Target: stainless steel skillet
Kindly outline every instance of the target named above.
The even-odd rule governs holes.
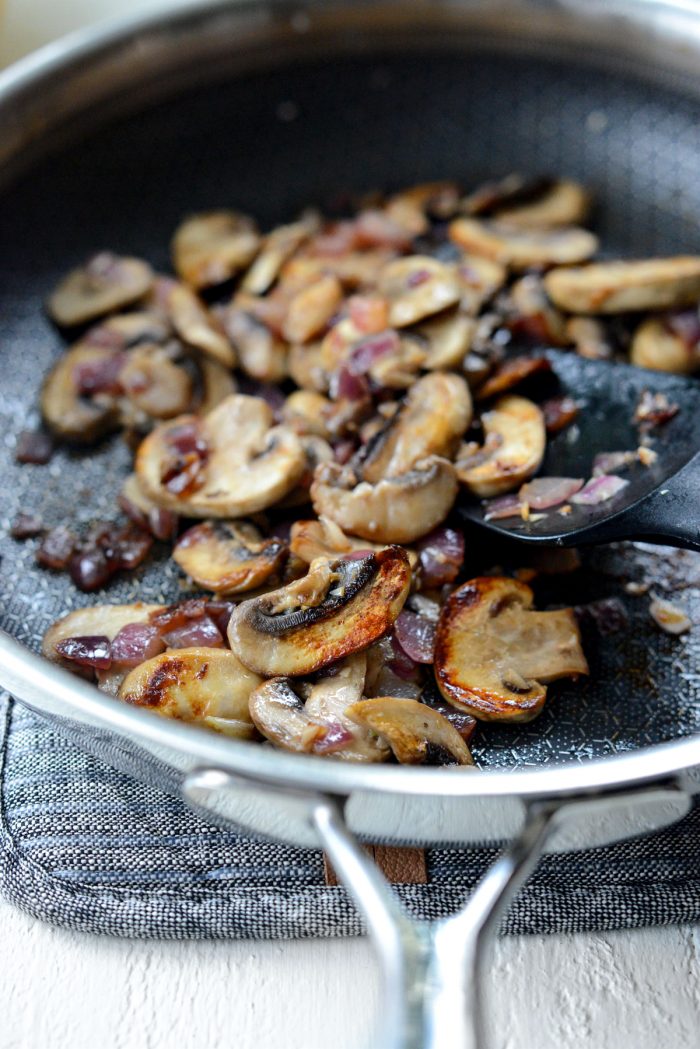
[[[57,276],[90,251],[103,246],[143,254],[163,267],[168,236],[183,212],[230,203],[272,225],[313,199],[327,202],[345,190],[451,175],[466,182],[509,170],[566,172],[594,185],[601,203],[598,228],[615,251],[639,255],[699,249],[700,17],[694,4],[620,0],[613,2],[434,2],[428,3],[208,4],[59,44],[0,77],[0,166],[6,188],[0,202],[0,316],[3,434],[3,526],[19,507],[41,510],[46,520],[104,514],[127,456],[116,443],[87,458],[61,453],[46,471],[13,466],[11,436],[33,411],[40,376],[61,343],[41,314],[41,301]],[[534,864],[538,851],[599,844],[669,823],[686,812],[700,776],[700,645],[692,639],[682,647],[653,632],[641,607],[630,605],[632,626],[623,639],[595,641],[593,682],[580,691],[562,689],[533,726],[484,734],[478,755],[485,771],[460,776],[441,769],[359,768],[291,756],[217,737],[119,705],[31,653],[44,628],[56,615],[85,599],[33,567],[32,550],[1,538],[0,682],[86,747],[127,771],[178,791],[214,816],[303,844],[323,843],[368,921],[385,965],[387,996],[378,1046],[478,1046],[482,1032],[477,972],[501,909]],[[408,922],[354,841],[353,835],[404,843],[513,841],[461,914],[431,929]],[[691,554],[661,565],[649,551],[604,550],[576,600],[619,590],[619,577],[644,571],[678,574],[693,610],[700,608],[700,572]],[[177,594],[173,568],[153,563],[137,578],[109,590],[108,600]]]

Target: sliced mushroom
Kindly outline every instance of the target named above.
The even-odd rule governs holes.
[[[562,309],[577,313],[608,314],[647,310],[661,310],[697,303],[700,299],[700,257],[679,256],[670,258],[595,263],[584,267],[555,269],[545,277],[545,288],[552,301]]]
[[[243,279],[241,286],[244,290],[255,295],[264,295],[276,280],[284,264],[297,250],[319,228],[319,215],[314,212],[310,212],[297,222],[277,227],[265,236],[260,252]]]
[[[347,716],[356,723],[375,732],[389,744],[397,760],[403,764],[453,765],[469,766],[474,764],[469,748],[458,732],[441,713],[411,698],[378,697],[358,701],[347,709]]]
[[[87,330],[80,340],[80,344],[100,347],[115,350],[125,350],[141,344],[164,345],[172,338],[172,328],[168,321],[157,309],[143,309],[133,312],[111,316]]]
[[[125,395],[136,409],[151,418],[168,419],[189,409],[192,399],[192,381],[187,371],[172,361],[167,349],[161,346],[144,344],[127,351],[125,363],[119,374],[119,383]]]
[[[409,391],[402,405],[375,439],[370,442],[363,456],[361,470],[362,480],[373,484],[385,478],[396,477],[409,471],[420,460],[435,456],[451,458],[471,421],[472,413],[472,401],[469,389],[464,379],[454,374],[437,372],[422,377]]]
[[[342,287],[337,277],[331,274],[325,274],[309,285],[301,289],[291,300],[283,327],[283,336],[291,343],[306,343],[323,332],[331,319],[339,309],[343,295]]]
[[[199,415],[207,415],[224,400],[237,391],[237,385],[229,370],[218,362],[205,355],[197,355],[196,362],[200,380],[196,410]]]
[[[235,394],[222,401],[207,417],[184,416],[155,428],[138,449],[135,468],[144,491],[160,505],[194,517],[241,517],[269,507],[293,489],[307,468],[306,454],[298,437],[286,427],[273,427],[273,413],[268,404],[259,398]]]
[[[161,611],[164,606],[137,602],[132,604],[116,605],[99,605],[75,610],[60,618],[46,631],[42,643],[42,654],[51,661],[70,666],[68,662],[62,658],[56,647],[60,642],[73,637],[90,636],[103,636],[112,641],[124,626],[134,623],[147,623],[151,614]]]
[[[475,318],[467,316],[455,309],[425,321],[413,330],[422,338],[426,340],[429,348],[427,355],[423,360],[422,367],[427,370],[446,370],[458,368],[471,347],[477,324]]]
[[[317,471],[310,490],[315,513],[328,517],[347,532],[377,542],[408,543],[425,535],[444,520],[451,508],[457,495],[458,485],[454,468],[450,462],[437,456],[432,456],[414,464],[410,471],[374,484],[364,481],[358,482],[352,470],[333,463],[323,464]]]
[[[515,336],[521,336],[541,344],[560,346],[566,345],[568,341],[564,316],[551,303],[547,297],[541,277],[534,274],[528,274],[515,282],[510,288],[507,320],[508,326]]]
[[[524,355],[505,359],[500,363],[482,385],[477,388],[477,399],[481,401],[510,390],[537,374],[547,373],[551,371],[551,365],[547,358],[543,356]]]
[[[266,596],[242,603],[232,614],[228,630],[230,647],[248,667],[265,676],[297,676],[311,673],[354,652],[363,650],[388,631],[401,610],[410,586],[410,569],[406,553],[398,547],[391,547],[361,559],[324,561],[299,580]]]
[[[554,227],[578,225],[585,220],[590,209],[591,200],[590,193],[580,184],[570,180],[564,179],[555,181],[543,188],[543,192],[532,200],[512,206],[498,208],[495,214],[498,220],[520,229],[545,229]]]
[[[249,522],[233,522],[207,521],[192,527],[179,538],[173,550],[172,557],[182,570],[203,589],[222,594],[240,593],[262,586],[271,576],[280,570],[287,556],[287,545],[278,538],[264,539],[258,529]]]
[[[476,317],[486,303],[490,301],[499,289],[505,284],[507,277],[507,270],[504,265],[476,254],[472,255],[466,254],[456,265],[456,271],[460,280],[461,286],[460,310],[472,317]]]
[[[502,494],[518,487],[532,476],[541,465],[546,445],[546,434],[544,417],[539,407],[527,399],[514,395],[507,395],[496,402],[491,410],[483,414],[482,421],[485,437],[483,448],[474,455],[458,458],[456,464],[457,477],[476,495],[485,498]]]
[[[153,271],[147,263],[139,259],[118,256],[108,252],[101,252],[87,261],[84,266],[74,270],[60,282],[48,299],[47,306],[49,314],[56,323],[64,327],[79,325],[134,303],[148,292],[154,279]]]
[[[331,407],[331,402],[321,394],[310,390],[303,389],[295,391],[287,397],[282,412],[282,418],[285,424],[299,434],[308,434],[317,436],[327,440],[331,435],[326,421],[328,412]]]
[[[357,762],[374,762],[386,760],[389,749],[372,732],[360,727],[346,716],[345,710],[361,696],[365,673],[366,659],[364,653],[358,653],[329,669],[330,673],[317,679],[315,683],[305,688],[303,683],[277,677],[260,685],[250,698],[250,714],[259,731],[277,747],[295,752],[312,753]]]
[[[630,359],[633,365],[652,369],[680,374],[691,374],[700,368],[700,345],[691,345],[672,330],[664,320],[656,317],[649,317],[639,326],[633,336]]]
[[[226,649],[199,648],[195,647],[168,651],[151,659],[132,670],[123,681],[119,691],[119,698],[130,704],[145,707],[163,716],[189,722],[199,722],[238,738],[249,739],[255,737],[255,728],[248,710],[249,697],[262,680],[242,664],[233,652]]]
[[[88,370],[101,371],[111,370],[117,375],[123,363],[123,354],[110,350],[80,343],[67,351],[56,363],[45,379],[41,394],[41,407],[43,419],[52,432],[63,439],[83,444],[89,443],[120,425],[116,394],[108,396],[101,395],[99,402],[90,397],[81,395],[80,376]]]
[[[178,518],[172,511],[163,509],[147,496],[143,490],[136,475],[132,473],[127,476],[122,486],[118,500],[118,504],[131,520],[160,540],[172,540],[177,531]]]
[[[288,346],[251,313],[236,306],[231,306],[223,313],[223,323],[229,338],[237,350],[241,368],[251,378],[264,382],[281,382],[286,378],[288,370]]]
[[[456,184],[449,182],[434,182],[416,185],[397,193],[389,199],[384,210],[385,215],[402,228],[412,237],[417,237],[427,232],[430,227],[430,215],[444,219],[451,216],[456,211],[459,201],[459,192]]]
[[[586,358],[596,360],[609,360],[613,354],[613,348],[603,323],[597,317],[575,316],[568,319],[565,329],[567,340],[573,344],[578,354]]]
[[[290,551],[309,565],[320,558],[335,559],[339,556],[357,551],[377,551],[383,548],[379,545],[345,535],[340,527],[328,518],[321,517],[317,520],[298,520],[293,523],[290,536]],[[407,551],[410,560],[412,552]],[[413,554],[414,562],[417,556]]]
[[[461,281],[455,268],[429,256],[415,255],[390,261],[380,272],[377,291],[389,301],[389,322],[392,327],[402,328],[420,321],[458,303],[462,293]]]
[[[290,376],[297,386],[304,390],[314,391],[324,393],[328,392],[328,376],[324,369],[322,361],[322,342],[314,342],[303,345],[294,343],[289,349],[288,366]]]
[[[195,289],[199,289],[223,283],[248,266],[257,252],[260,244],[260,235],[252,218],[230,211],[218,211],[193,215],[182,223],[176,231],[172,244],[174,267],[179,276]]]
[[[582,262],[591,257],[598,250],[598,239],[591,233],[576,226],[539,230],[518,228],[493,220],[482,220],[470,218],[457,218],[449,225],[449,237],[462,248],[518,270],[542,266],[565,265]]]
[[[571,609],[542,612],[532,611],[533,593],[525,584],[509,578],[483,577],[466,582],[447,599],[438,624],[435,654],[435,674],[440,689],[447,702],[481,720],[527,721],[539,714],[546,699],[546,685],[561,678],[587,674],[588,670],[575,617]]]
[[[307,467],[298,484],[282,499],[277,504],[279,508],[285,509],[307,505],[310,501],[310,489],[316,469],[321,463],[335,462],[334,452],[329,443],[322,438],[315,435],[303,434],[299,436],[305,455]]]
[[[185,343],[199,350],[226,368],[233,368],[236,364],[236,355],[233,347],[219,325],[194,292],[187,285],[175,284],[168,296],[168,309],[174,328]]]

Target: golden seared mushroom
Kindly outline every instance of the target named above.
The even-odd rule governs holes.
[[[311,489],[312,503],[317,514],[329,518],[347,532],[375,542],[394,543],[409,543],[425,535],[444,520],[454,503],[459,487],[454,467],[447,459],[431,456],[420,461],[401,475],[381,480],[375,484],[358,480],[352,468],[333,463],[327,463],[318,468]]]
[[[335,559],[339,556],[357,551],[375,551],[381,549],[380,545],[370,544],[366,541],[347,536],[337,524],[329,519],[322,517],[317,520],[298,520],[292,524],[290,536],[290,551],[309,565],[320,558]]]
[[[239,593],[257,588],[282,568],[288,552],[286,544],[278,538],[265,539],[253,524],[243,521],[207,521],[192,527],[179,538],[173,550],[173,559],[185,573],[204,589],[221,594]]]
[[[546,445],[546,433],[543,413],[537,405],[525,398],[514,395],[508,395],[499,399],[490,411],[484,413],[481,418],[485,436],[483,448],[457,455],[456,470],[458,478],[473,493],[482,498],[500,495],[518,487],[532,476],[541,465]]]
[[[426,233],[430,227],[430,216],[444,219],[454,214],[459,204],[459,190],[455,183],[447,182],[434,182],[420,184],[401,191],[388,200],[383,213],[413,238]]]
[[[199,378],[197,401],[194,406],[197,414],[206,415],[232,394],[237,392],[237,385],[230,371],[218,362],[203,354],[198,354],[195,361]]]
[[[276,281],[283,266],[304,242],[318,230],[320,222],[317,212],[308,212],[297,222],[275,228],[264,237],[260,252],[245,275],[241,284],[242,289],[254,295],[264,295]]]
[[[441,693],[449,703],[481,720],[529,721],[542,711],[547,692],[546,685],[559,679],[587,674],[588,670],[575,617],[571,609],[542,612],[533,611],[533,592],[525,584],[505,577],[481,577],[465,583],[448,598],[438,622],[435,651],[435,674]]]
[[[542,344],[560,346],[567,345],[568,341],[565,318],[551,303],[547,297],[541,277],[533,274],[529,274],[515,281],[510,289],[507,325],[514,334]]]
[[[348,718],[367,729],[371,730],[388,743],[396,758],[402,764],[450,765],[472,766],[473,762],[469,748],[459,733],[441,713],[414,699],[391,697],[378,697],[369,699],[363,699],[349,707],[346,711]]]
[[[679,374],[691,374],[700,369],[700,321],[697,311],[693,311],[692,322],[695,329],[693,341],[689,341],[673,330],[665,318],[653,317],[647,318],[636,330],[633,337],[630,354],[631,363],[640,367]]]
[[[352,653],[365,649],[389,630],[402,608],[409,590],[411,574],[407,554],[398,547],[390,547],[362,558],[325,561],[313,567],[305,577],[269,594],[242,603],[233,613],[229,622],[228,635],[231,648],[248,667],[264,676],[299,676],[311,673]]]
[[[122,683],[118,694],[120,699],[130,704],[147,708],[163,716],[189,722],[195,722],[236,738],[250,739],[255,737],[255,728],[248,710],[249,697],[262,680],[242,664],[233,652],[226,649],[194,647],[167,651],[143,663],[130,672]]]
[[[260,320],[251,313],[232,304],[225,310],[222,318],[227,334],[237,351],[241,369],[251,378],[265,382],[282,382],[288,375],[288,349],[286,344],[279,338]]]
[[[223,283],[248,266],[255,256],[260,245],[260,236],[255,222],[247,216],[231,211],[218,211],[193,215],[185,220],[177,229],[173,239],[172,250],[175,271],[188,284],[197,290]]]
[[[41,392],[41,411],[45,423],[55,435],[65,440],[83,444],[92,442],[120,425],[117,401],[119,392],[118,377],[125,360],[123,353],[90,345],[79,343],[63,354],[46,377]]]
[[[477,325],[476,319],[465,315],[455,309],[423,322],[412,330],[427,342],[428,350],[421,366],[427,370],[446,370],[459,368],[463,359],[470,349]]]
[[[368,445],[361,464],[361,479],[373,484],[383,479],[396,477],[411,470],[417,462],[433,456],[452,457],[472,419],[472,400],[469,388],[462,377],[454,374],[437,372],[424,376],[413,385],[399,409],[377,435]]]
[[[700,257],[689,256],[595,263],[585,266],[552,270],[545,278],[545,288],[552,301],[563,310],[585,314],[607,314],[649,310],[662,310],[694,304],[700,300]]]
[[[99,605],[75,610],[60,618],[46,631],[42,643],[42,654],[52,661],[69,667],[71,661],[65,658],[57,648],[59,643],[71,638],[103,635],[111,642],[126,625],[134,623],[142,624],[147,623],[151,614],[162,610],[163,606],[138,602],[132,604],[116,605]]]
[[[150,418],[167,419],[187,411],[192,403],[192,381],[187,371],[172,360],[166,347],[155,345],[138,345],[127,352],[125,362],[117,378],[124,394],[135,408]]]
[[[328,398],[317,392],[305,389],[296,390],[287,397],[282,412],[282,421],[299,434],[314,435],[328,440],[331,435],[326,420],[332,405]]]
[[[169,293],[167,300],[168,312],[177,333],[186,344],[199,350],[226,368],[234,368],[237,362],[235,350],[221,327],[191,288],[183,284],[176,283]]]
[[[340,308],[343,296],[343,289],[337,277],[331,274],[324,274],[298,291],[290,301],[282,331],[284,338],[293,343],[305,343],[324,332],[330,321]]]
[[[345,710],[361,697],[365,678],[366,658],[365,653],[357,653],[330,667],[327,675],[316,675],[313,684],[279,676],[261,684],[250,697],[249,708],[251,716],[260,733],[279,748],[296,752],[311,753],[357,762],[376,762],[385,760],[389,755],[388,747],[372,732],[361,727],[346,716]]]
[[[151,267],[141,259],[121,257],[108,252],[101,252],[90,259],[81,267],[73,271],[59,283],[48,299],[47,309],[52,319],[62,327],[76,326],[130,305],[146,295],[152,284],[154,277]]]
[[[613,354],[613,347],[604,324],[599,318],[590,316],[573,316],[568,319],[565,326],[565,333],[567,341],[572,344],[579,355],[588,359],[599,360],[609,360]]]
[[[165,345],[172,339],[173,333],[171,325],[158,309],[151,308],[136,311],[107,317],[88,329],[80,340],[80,345],[88,345],[117,350],[125,350],[141,344],[158,345]]]
[[[177,532],[178,524],[178,518],[176,514],[159,506],[145,494],[136,475],[132,473],[125,478],[118,499],[118,504],[131,520],[160,540],[172,540]]]
[[[494,216],[500,221],[521,229],[545,229],[554,227],[579,225],[584,222],[590,210],[591,200],[590,194],[583,186],[571,180],[561,179],[544,186],[542,192],[531,200],[518,204],[497,208]]]
[[[290,377],[300,389],[322,393],[327,393],[329,384],[328,377],[322,362],[322,341],[305,344],[293,344],[289,350],[287,363]]]
[[[141,443],[136,456],[135,470],[144,491],[161,506],[192,517],[241,517],[271,506],[293,489],[308,467],[305,451],[298,437],[288,428],[273,426],[273,412],[267,403],[259,398],[235,394],[222,401],[207,417],[184,416],[159,426]]]
[[[454,219],[449,228],[449,236],[457,245],[465,250],[518,270],[544,266],[560,266],[582,262],[590,258],[598,250],[598,240],[591,232],[574,226],[540,230],[524,229],[493,220],[466,218]]]
[[[461,284],[460,311],[471,317],[476,317],[486,303],[490,301],[499,289],[505,284],[507,277],[507,270],[504,265],[476,254],[466,254],[454,265]]]
[[[460,279],[455,268],[429,256],[413,255],[391,261],[381,270],[378,281],[378,292],[389,301],[389,325],[400,329],[418,322],[458,303],[462,292]]]
[[[307,505],[311,501],[310,489],[316,469],[321,464],[335,461],[334,452],[329,443],[322,438],[312,434],[303,434],[299,436],[306,458],[307,467],[298,484],[278,503],[278,507],[285,509]]]

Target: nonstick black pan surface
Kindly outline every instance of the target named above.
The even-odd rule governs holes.
[[[177,599],[183,592],[178,571],[157,552],[139,572],[88,598],[66,580],[34,566],[34,542],[15,543],[6,534],[17,511],[38,511],[48,525],[115,516],[114,497],[131,458],[118,437],[89,452],[60,451],[47,467],[17,466],[13,459],[14,435],[38,422],[38,390],[43,375],[64,344],[42,312],[42,301],[58,278],[87,255],[102,248],[146,257],[158,268],[167,269],[169,237],[183,214],[227,205],[256,215],[263,228],[289,219],[307,203],[336,206],[346,192],[391,187],[448,176],[467,184],[510,171],[565,173],[592,185],[599,203],[596,225],[606,249],[626,256],[700,251],[700,104],[676,93],[604,72],[520,58],[414,53],[410,55],[320,62],[248,77],[197,91],[105,128],[36,168],[0,198],[0,358],[2,385],[0,622],[11,634],[35,648],[48,624],[64,611],[89,603]],[[531,725],[480,730],[474,752],[482,765],[524,765],[583,760],[684,736],[700,730],[700,639],[693,633],[680,640],[661,633],[648,616],[648,598],[625,594],[625,580],[648,580],[661,595],[673,591],[694,620],[700,623],[700,557],[684,552],[618,546],[592,553],[577,574],[542,579],[535,585],[541,604],[580,604],[610,595],[619,596],[631,621],[626,629],[606,636],[587,628],[590,681],[553,687],[545,713]],[[470,569],[525,563],[525,554],[488,547],[480,534],[467,534]]]

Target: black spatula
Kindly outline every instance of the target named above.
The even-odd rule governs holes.
[[[679,410],[673,418],[651,430],[656,461],[647,466],[637,463],[619,474],[629,482],[615,497],[593,506],[571,504],[571,512],[565,515],[552,507],[540,519],[525,521],[520,517],[485,521],[487,509],[483,502],[465,498],[458,509],[463,518],[502,536],[533,543],[566,546],[597,544],[620,539],[635,539],[700,550],[700,383],[693,379],[637,368],[630,365],[588,360],[572,352],[549,350],[544,352],[549,360],[560,392],[569,394],[582,406],[575,421],[549,441],[540,476],[590,479],[594,457],[601,453],[636,449],[640,442],[639,426],[634,422],[635,411],[644,391],[663,393]]]

